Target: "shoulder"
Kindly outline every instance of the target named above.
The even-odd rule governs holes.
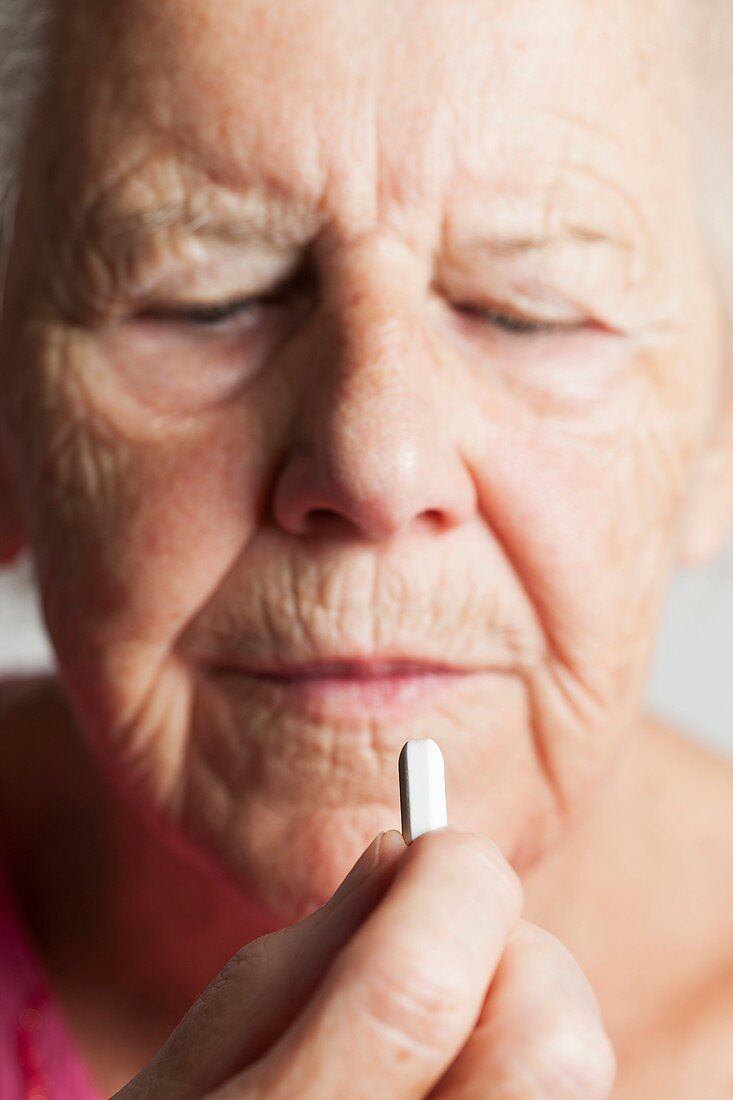
[[[56,705],[64,699],[58,679],[53,673],[27,674],[14,673],[9,675],[0,675],[0,731],[4,730],[9,722],[15,717],[22,717],[40,709],[48,709],[49,705]]]
[[[5,848],[21,851],[58,806],[60,797],[67,801],[79,790],[79,782],[86,773],[85,763],[86,751],[57,678],[52,674],[32,675],[0,679],[0,829]]]
[[[697,917],[696,930],[703,935],[715,952],[716,973],[726,954],[733,975],[733,759],[713,750],[677,727],[656,720],[651,733],[660,749],[656,756],[657,772],[647,771],[646,782],[655,795],[649,801],[654,804],[653,834],[658,855],[668,854],[672,876],[670,886],[677,896],[677,905]]]
[[[733,971],[714,977],[709,986],[675,1012],[658,1048],[665,1060],[669,1100],[729,1100],[733,1093],[733,1045],[730,1040],[733,1029]]]
[[[36,675],[15,675],[11,677],[0,678],[0,764],[10,767],[22,757],[34,755],[42,748],[47,752],[54,752],[54,746],[58,745],[57,756],[68,749],[69,742],[75,738],[73,718],[59,681],[53,673]]]
[[[645,834],[646,870],[656,887],[652,918],[645,932],[653,938],[655,922],[680,928],[680,938],[670,941],[658,936],[672,956],[665,960],[666,975],[674,968],[682,977],[680,1005],[694,1005],[701,1019],[711,1020],[733,1008],[733,800],[733,761],[668,723],[654,718],[647,730],[653,745],[642,774],[639,798],[647,808],[643,822]]]
[[[723,784],[733,784],[733,728],[730,735],[731,754],[729,755],[706,744],[704,740],[695,733],[659,716],[646,714],[644,721],[647,734],[657,747],[662,746],[666,757],[674,764],[681,765],[686,769],[692,769],[693,777]]]
[[[663,1097],[668,1100],[729,1100],[733,1095],[733,1045],[730,1038],[733,1030],[733,974],[722,974],[708,988],[669,1006],[667,1016],[635,1043],[635,1053],[622,1062],[613,1100],[647,1100],[651,1097]]]
[[[692,1085],[693,1074],[697,1077],[699,1087],[700,1075],[707,1075],[706,1087],[695,1095],[704,1095],[712,1100],[733,1097],[733,1043],[731,1039],[733,1032],[733,965],[729,965],[728,970],[720,976],[702,998],[695,1019],[691,1022],[690,1055],[687,1071]]]
[[[718,881],[730,887],[733,909],[733,758],[706,746],[694,736],[668,722],[655,718],[647,724],[648,736],[654,744],[653,767],[647,769],[646,782],[649,789],[653,790],[659,821],[667,835],[677,841],[689,858],[689,870],[710,868]]]
[[[645,878],[654,885],[650,903],[642,915],[641,957],[644,975],[652,966],[661,991],[639,1030],[625,1037],[627,1051],[614,1100],[642,1100],[662,1096],[667,1100],[731,1100],[733,1096],[733,821],[733,761],[667,721],[654,717],[645,724],[647,741],[638,794],[647,809],[644,819]]]

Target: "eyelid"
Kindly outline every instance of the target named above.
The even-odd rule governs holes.
[[[285,294],[264,294],[238,297],[224,302],[195,302],[166,306],[154,306],[139,313],[137,317],[159,321],[188,324],[199,327],[213,329],[224,326],[229,322],[248,315],[260,306],[276,304],[281,304]]]
[[[239,315],[246,315],[260,306],[279,305],[289,300],[300,299],[312,289],[312,275],[309,264],[305,264],[280,283],[266,290],[237,295],[225,301],[182,302],[165,305],[152,305],[137,315],[162,320],[176,321],[206,328],[214,328],[218,325],[222,326]]]
[[[503,331],[518,336],[537,336],[558,333],[567,333],[580,331],[591,327],[592,323],[587,317],[572,321],[558,321],[547,318],[535,317],[501,306],[487,306],[470,303],[458,303],[454,307],[463,313],[473,315]]]
[[[280,304],[302,288],[302,279],[293,284],[260,294],[240,296],[223,302],[194,302],[168,306],[152,307],[142,312],[139,316],[165,321],[176,322],[215,331],[240,317],[247,317],[259,307]],[[561,321],[530,315],[514,308],[498,304],[481,304],[473,302],[454,302],[452,307],[465,315],[473,316],[505,333],[519,337],[535,337],[560,333],[576,332],[593,326],[592,319],[584,317],[571,321]]]
[[[597,327],[597,319],[584,306],[543,281],[525,278],[518,282],[514,280],[501,291],[499,287],[492,289],[481,285],[481,281],[459,271],[446,279],[437,277],[430,283],[430,291],[446,309],[473,319],[475,325],[482,324],[510,337],[523,338],[570,334]]]

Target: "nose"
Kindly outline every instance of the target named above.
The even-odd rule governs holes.
[[[405,305],[384,299],[390,296],[384,284],[352,296],[349,306],[338,307],[321,325],[310,346],[303,372],[304,390],[273,492],[273,517],[284,531],[298,536],[345,532],[373,541],[384,540],[419,523],[444,530],[467,521],[476,506],[475,486],[453,436],[457,423],[451,423],[450,388],[438,366],[426,335]]]

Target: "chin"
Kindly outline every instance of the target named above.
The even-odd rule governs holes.
[[[272,929],[302,920],[329,900],[358,858],[379,832],[397,825],[383,805],[332,807],[322,810],[291,805],[288,812],[267,805],[264,800],[254,799],[230,825],[226,831],[218,834],[211,830],[209,821],[192,823],[191,832],[251,906],[263,914]]]
[[[225,877],[246,903],[260,914],[263,929],[273,929],[302,919],[328,901],[359,856],[380,831],[400,828],[398,757],[405,740],[430,736],[440,744],[445,757],[448,819],[456,827],[490,836],[521,874],[553,844],[563,823],[533,742],[526,693],[517,677],[495,677],[468,686],[442,706],[398,720],[327,723],[282,710],[207,680],[201,681],[169,671],[139,711],[135,729],[128,728],[124,739],[105,736],[103,720],[97,735],[107,757],[113,755],[124,784],[135,783],[138,806],[167,834],[167,842],[190,859],[201,859],[212,873]]]

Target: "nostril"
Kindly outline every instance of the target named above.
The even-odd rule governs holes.
[[[425,524],[438,528],[442,528],[447,526],[449,521],[444,511],[440,509],[428,509],[423,512],[421,518]]]
[[[310,518],[313,518],[317,516],[324,516],[330,518],[338,517],[338,513],[332,510],[328,509],[316,508],[318,509],[312,509],[309,514]]]
[[[307,532],[334,529],[354,528],[354,524],[346,517],[335,510],[323,508],[317,508],[309,511],[306,517],[306,528]]]

